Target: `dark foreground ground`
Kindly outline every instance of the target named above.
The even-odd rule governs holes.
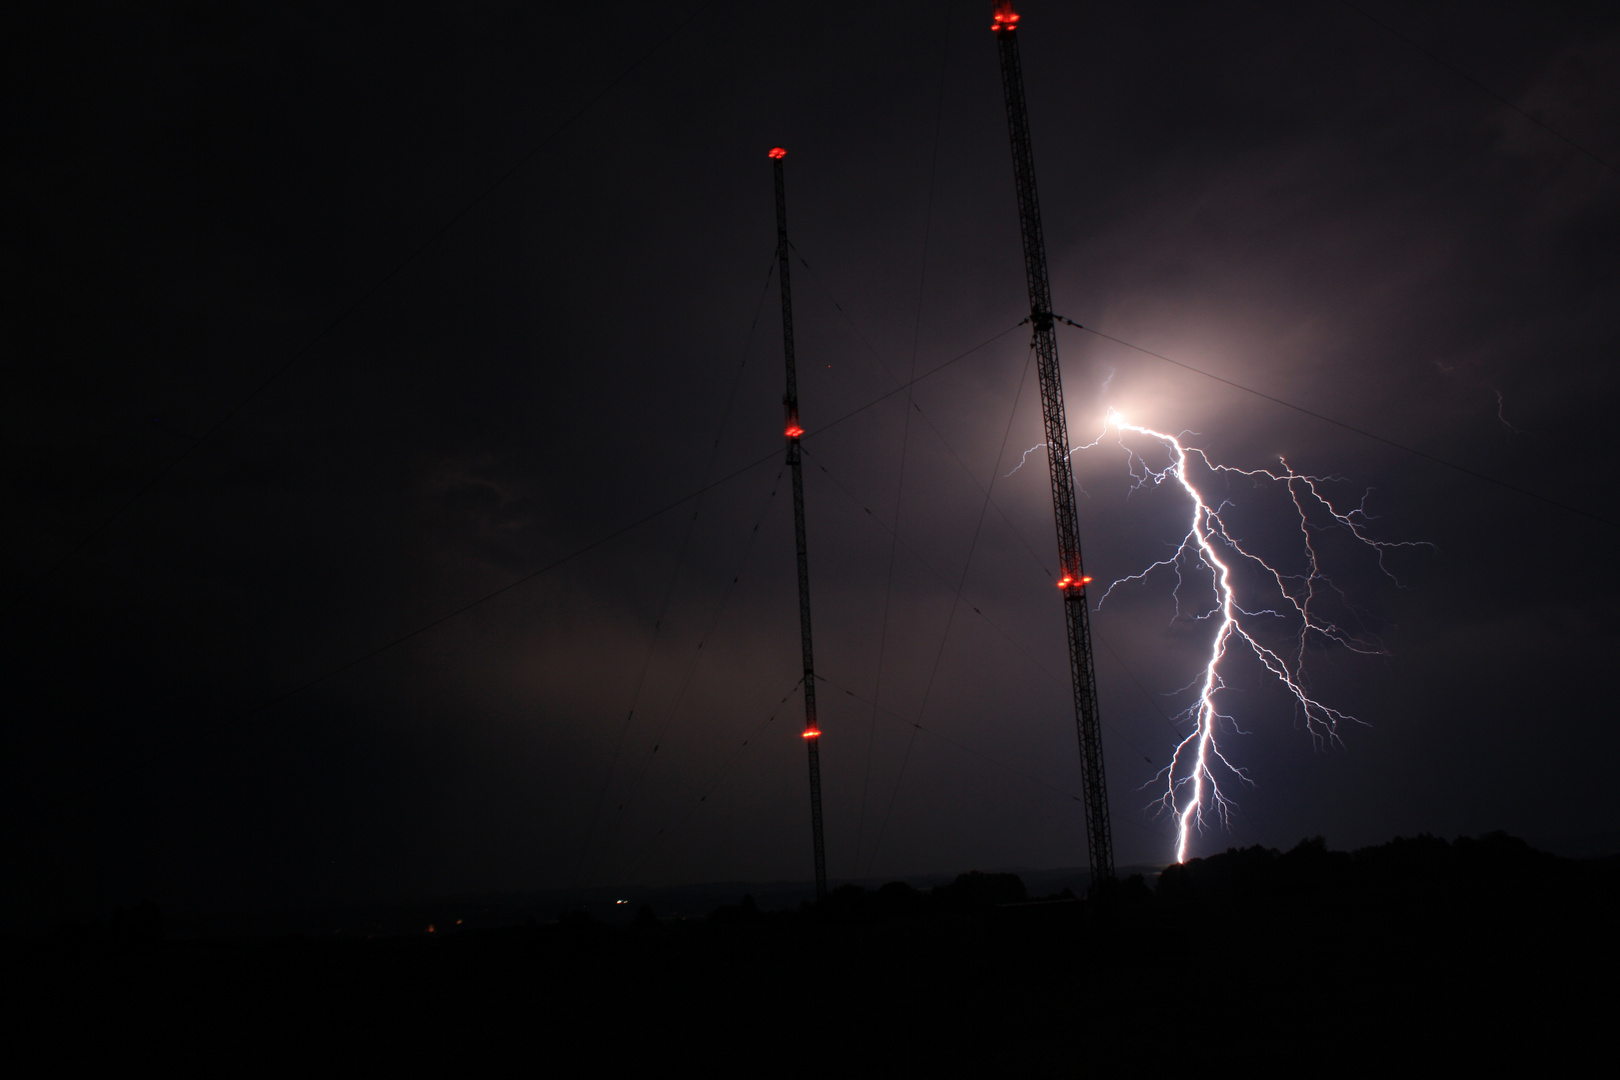
[[[173,1069],[429,1067],[470,1073],[523,1068],[570,1075],[631,1067],[686,1071],[981,1071],[1110,1068],[1172,1073],[1442,1069],[1557,1065],[1607,1050],[1619,1026],[1620,862],[1555,860],[1502,836],[1473,841],[1410,840],[1347,855],[1307,842],[1286,855],[1251,848],[1169,869],[1153,891],[1136,879],[1106,898],[1017,903],[1023,887],[1009,875],[969,875],[928,895],[900,885],[869,893],[849,886],[814,910],[762,914],[745,901],[701,919],[609,927],[580,916],[551,924],[365,940],[255,939],[166,941],[141,921],[6,943],[7,1060],[59,1070],[114,1061]]]

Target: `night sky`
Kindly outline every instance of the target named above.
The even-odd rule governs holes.
[[[840,880],[1086,863],[1045,457],[1007,475],[1040,436],[1021,254],[989,3],[876,4],[48,6],[8,17],[6,317],[6,904],[29,919],[92,913],[144,896],[172,910],[228,909],[610,884],[807,879],[811,874],[790,505],[781,456],[782,358],[769,147],[786,146],[816,642],[830,876]],[[1620,334],[1620,17],[1610,5],[1363,4],[1410,42],[1344,4],[1090,5],[1027,2],[1020,32],[1057,312],[1091,328],[1508,484],[1498,486],[1075,329],[1059,335],[1072,440],[1089,442],[1110,405],[1248,469],[1286,460],[1366,505],[1379,539],[1428,541],[1387,561],[1322,533],[1326,566],[1382,657],[1312,647],[1306,665],[1321,699],[1363,720],[1325,748],[1251,662],[1233,667],[1227,751],[1252,777],[1230,826],[1195,843],[1194,854],[1323,834],[1335,848],[1501,828],[1560,849],[1615,834],[1616,482],[1611,472]],[[1117,862],[1164,864],[1172,828],[1149,807],[1210,633],[1158,581],[1116,592],[1093,618]],[[1166,556],[1185,530],[1185,508],[1168,489],[1131,493],[1124,452],[1107,442],[1075,459],[1088,573],[1106,583]],[[1233,520],[1246,539],[1283,553],[1299,528],[1273,494],[1233,483]]]

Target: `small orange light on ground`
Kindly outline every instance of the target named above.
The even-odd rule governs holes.
[[[777,147],[770,150],[768,156],[774,160],[779,160],[785,157],[786,152],[784,148]]]
[[[798,438],[804,434],[802,427],[795,425],[791,425],[785,431],[785,436],[792,438]]]
[[[426,929],[426,932],[431,934],[435,932],[435,926],[430,923]]]
[[[821,734],[820,729],[812,727],[805,730],[802,734],[805,739],[818,739]]]

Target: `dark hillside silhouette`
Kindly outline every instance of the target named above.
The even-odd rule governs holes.
[[[851,1055],[892,1066],[1074,1068],[1074,1038],[1092,1040],[1097,1061],[1206,1052],[1210,1038],[1248,1030],[1245,1057],[1271,1052],[1305,1061],[1320,1053],[1323,1027],[1358,1034],[1334,1056],[1492,1062],[1507,1048],[1549,1053],[1587,1041],[1613,1016],[1620,861],[1555,859],[1503,834],[1471,839],[1406,838],[1348,853],[1312,837],[1287,850],[1241,848],[1165,869],[1152,888],[1138,875],[1093,898],[1031,897],[1018,875],[969,872],[925,892],[898,881],[874,890],[847,884],[795,909],[766,910],[749,893],[701,918],[660,917],[648,904],[617,925],[576,908],[507,928],[443,929],[399,937],[164,939],[161,914],[150,904],[120,910],[107,923],[66,927],[47,940],[9,940],[8,972],[33,992],[15,1027],[66,1061],[96,1045],[140,1046],[152,1053],[291,1055],[335,1039],[374,1060],[416,1060],[424,1039],[441,1036],[454,1048],[475,1032],[481,1050],[541,1047],[547,1062],[582,1053],[608,1068],[687,1060],[834,1066]],[[1166,1012],[1166,997],[1194,987],[1193,1019]],[[808,1021],[819,1030],[813,1045],[801,1039]]]
[[[1590,867],[1536,851],[1523,841],[1498,832],[1476,839],[1463,837],[1452,843],[1429,835],[1399,839],[1350,853],[1329,851],[1323,837],[1306,838],[1286,853],[1255,846],[1167,867],[1160,875],[1157,891],[1159,899],[1182,904],[1193,899],[1228,900],[1266,896],[1296,896],[1333,891],[1382,889],[1405,890],[1485,890],[1495,886],[1528,886],[1536,882],[1548,885],[1578,879],[1590,873]]]

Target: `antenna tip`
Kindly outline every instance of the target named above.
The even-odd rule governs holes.
[[[785,157],[786,153],[786,149],[779,147],[774,147],[768,153],[768,157],[774,160],[779,160]]]

